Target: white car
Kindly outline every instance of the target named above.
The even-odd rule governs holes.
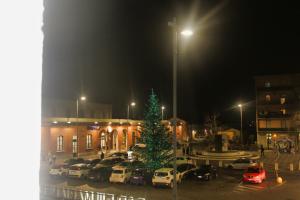
[[[113,170],[109,179],[110,182],[113,183],[126,183],[130,180],[131,172],[132,174],[131,170],[125,167],[120,167],[116,168],[113,168]]]
[[[138,151],[145,148],[146,146],[147,145],[141,143],[139,144],[135,144],[131,149],[127,151],[128,158],[129,160],[138,159],[136,158],[140,157],[139,153]]]
[[[227,164],[225,164],[225,168],[226,167],[230,169],[247,169],[248,167],[252,167],[257,166],[257,163],[253,160],[245,158],[240,158],[242,159],[238,159],[231,163]]]
[[[71,177],[82,178],[86,178],[90,170],[90,169],[87,164],[83,163],[79,163],[81,164],[76,164],[71,166],[68,171],[68,176]]]
[[[56,165],[52,166],[49,170],[49,175],[56,176],[60,176],[64,175],[64,173],[62,165]]]
[[[173,188],[174,184],[173,179],[173,168],[162,168],[155,171],[153,176],[152,178],[152,182],[153,186],[163,185],[168,186],[172,188]],[[181,179],[180,180],[180,175],[177,171],[176,178],[177,183],[180,183]]]

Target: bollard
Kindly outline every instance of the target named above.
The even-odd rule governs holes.
[[[289,167],[290,171],[294,171],[294,167],[293,163],[290,163]]]
[[[222,161],[220,159],[219,163],[219,167],[222,167]]]
[[[210,160],[206,159],[206,165],[209,165],[209,161]]]
[[[278,171],[279,170],[279,166],[277,162],[275,164],[275,171]]]
[[[264,167],[264,163],[261,161],[259,164],[259,166],[263,168]]]

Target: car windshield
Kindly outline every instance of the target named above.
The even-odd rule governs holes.
[[[123,170],[113,170],[113,172],[111,173],[118,174],[123,174]]]
[[[155,172],[155,176],[162,177],[164,177],[168,175],[168,173],[166,172]]]
[[[259,173],[259,168],[248,168],[247,171],[247,173]]]

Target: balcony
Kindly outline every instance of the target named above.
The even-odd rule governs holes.
[[[283,119],[289,118],[293,115],[289,114],[283,114],[279,112],[270,112],[265,114],[263,113],[258,113],[258,116],[256,117],[261,118],[276,118],[281,119],[285,118]]]
[[[260,131],[264,132],[262,131],[267,132],[289,132],[291,131],[294,132],[298,130],[295,128],[258,128],[258,131]]]

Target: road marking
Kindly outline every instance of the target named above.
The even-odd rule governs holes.
[[[233,192],[238,193],[253,191],[260,191],[264,189],[266,189],[266,187],[265,186],[257,185],[245,184],[241,183],[237,185],[233,190]]]

